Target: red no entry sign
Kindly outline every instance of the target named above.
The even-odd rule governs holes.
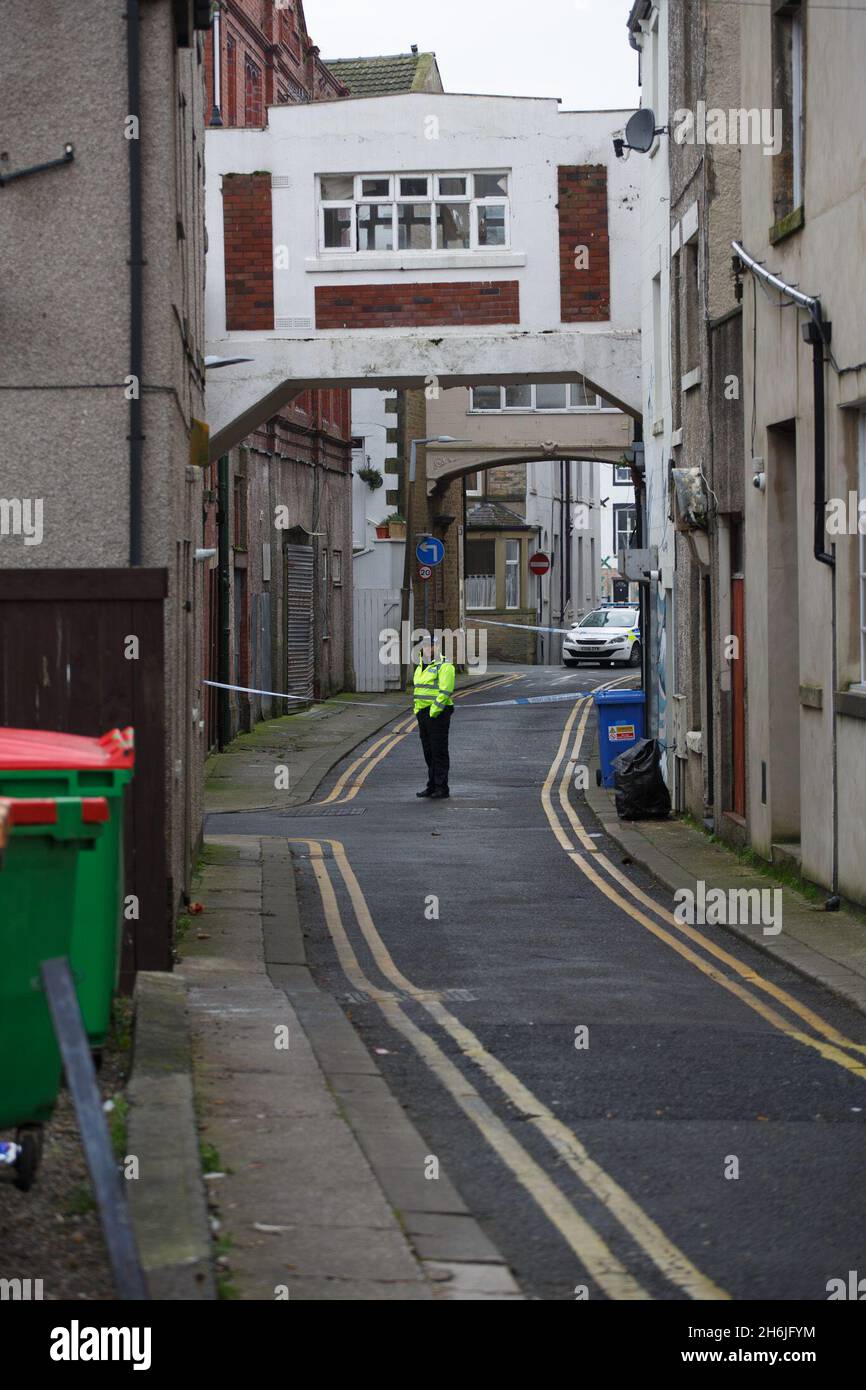
[[[542,552],[537,552],[531,556],[528,562],[528,566],[531,573],[537,576],[541,576],[547,573],[550,568],[550,561],[548,556]]]

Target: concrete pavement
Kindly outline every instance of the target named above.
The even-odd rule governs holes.
[[[812,900],[766,871],[749,865],[724,845],[675,816],[666,821],[621,822],[616,815],[614,793],[596,785],[594,771],[597,761],[590,764],[590,784],[586,792],[587,804],[610,838],[635,862],[641,865],[672,893],[681,888],[695,889],[698,881],[728,890],[778,888],[782,894],[782,931],[777,935],[764,934],[759,927],[729,923],[723,928],[815,982],[819,983],[866,1012],[866,915],[851,910],[825,911],[823,905],[827,893],[815,894]]]
[[[424,1177],[428,1150],[337,1002],[319,990],[310,973],[296,903],[291,859],[282,838],[208,835],[195,894],[206,910],[192,920],[181,944],[177,977],[185,983],[192,1042],[197,1112],[201,1139],[217,1171],[206,1178],[218,1242],[223,1295],[245,1299],[357,1300],[518,1299],[522,1296],[501,1256],[477,1224],[444,1172],[433,1182]],[[406,709],[406,696],[369,696],[382,705],[323,706],[260,726],[210,763],[206,793],[210,811],[298,806],[312,793],[327,770]],[[274,791],[274,767],[289,766],[290,790]]]

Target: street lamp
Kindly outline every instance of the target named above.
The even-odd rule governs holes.
[[[207,370],[212,370],[229,366],[253,361],[253,359],[245,356],[224,357],[219,355],[209,355],[204,357],[204,365]]]
[[[409,483],[414,485],[416,473],[416,451],[418,445],[426,445],[432,443],[470,443],[468,439],[458,439],[454,437],[442,435],[442,436],[413,439],[410,445]]]

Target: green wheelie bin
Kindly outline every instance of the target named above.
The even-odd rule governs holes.
[[[105,798],[111,815],[91,854],[83,856],[76,879],[72,934],[69,958],[85,1029],[93,1049],[101,1047],[109,1032],[112,999],[117,983],[123,912],[124,869],[123,846],[124,790],[134,770],[134,738],[132,728],[113,730],[99,738],[36,730],[5,728],[0,728],[0,797],[25,798],[62,797]]]
[[[80,866],[93,857],[110,820],[106,798],[47,798],[0,799],[0,1129],[41,1125],[51,1117],[59,1088],[62,1062],[46,998],[41,986],[40,965],[43,960],[69,955],[73,931],[76,885]]]

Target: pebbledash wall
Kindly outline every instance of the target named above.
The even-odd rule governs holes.
[[[793,307],[780,309],[744,277],[743,368],[745,500],[748,811],[751,843],[765,856],[789,841],[800,851],[803,875],[825,886],[832,883],[835,838],[840,892],[866,903],[864,792],[866,785],[866,656],[860,633],[866,626],[866,543],[853,527],[839,536],[825,530],[822,548],[835,550],[835,571],[813,557],[815,431],[812,350],[801,334],[809,316]],[[757,145],[742,147],[742,244],[747,252],[804,293],[820,296],[824,319],[832,324],[832,358],[825,352],[826,497],[844,502],[866,498],[866,350],[863,155],[851,136],[866,126],[866,86],[862,83],[863,11],[836,11],[805,5],[804,131],[801,206],[783,222],[774,204],[773,165]],[[764,106],[773,82],[773,20],[767,9],[741,8],[742,106]],[[750,485],[755,469],[765,472],[764,491]],[[837,592],[834,663],[833,586]],[[834,772],[838,815],[834,827]]]
[[[43,543],[26,546],[19,536],[0,534],[0,593],[14,589],[23,603],[42,600],[51,572],[58,624],[47,640],[35,631],[27,651],[0,651],[0,684],[7,699],[23,690],[29,664],[40,670],[32,685],[32,708],[16,703],[14,722],[97,735],[101,708],[113,708],[116,722],[138,723],[140,789],[149,766],[148,806],[135,805],[135,872],[144,876],[150,905],[125,926],[123,969],[128,984],[136,969],[171,969],[173,918],[190,878],[202,822],[201,670],[198,638],[203,612],[203,574],[194,552],[201,542],[201,473],[190,447],[191,432],[204,413],[204,34],[196,30],[200,8],[161,0],[140,7],[142,310],[143,314],[141,555],[138,567],[130,564],[130,268],[127,34],[124,6],[51,6],[46,24],[27,6],[5,5],[0,62],[7,172],[60,157],[66,139],[75,146],[72,163],[19,179],[2,190],[4,264],[0,300],[3,413],[0,428],[0,496],[43,499]],[[157,593],[165,650],[154,662],[154,632],[140,635],[139,659],[127,660],[119,643],[107,644],[111,606]],[[89,605],[87,628],[75,629],[75,612]],[[75,605],[86,580],[89,603]],[[153,766],[165,770],[161,794]],[[79,572],[64,589],[63,570]]]

